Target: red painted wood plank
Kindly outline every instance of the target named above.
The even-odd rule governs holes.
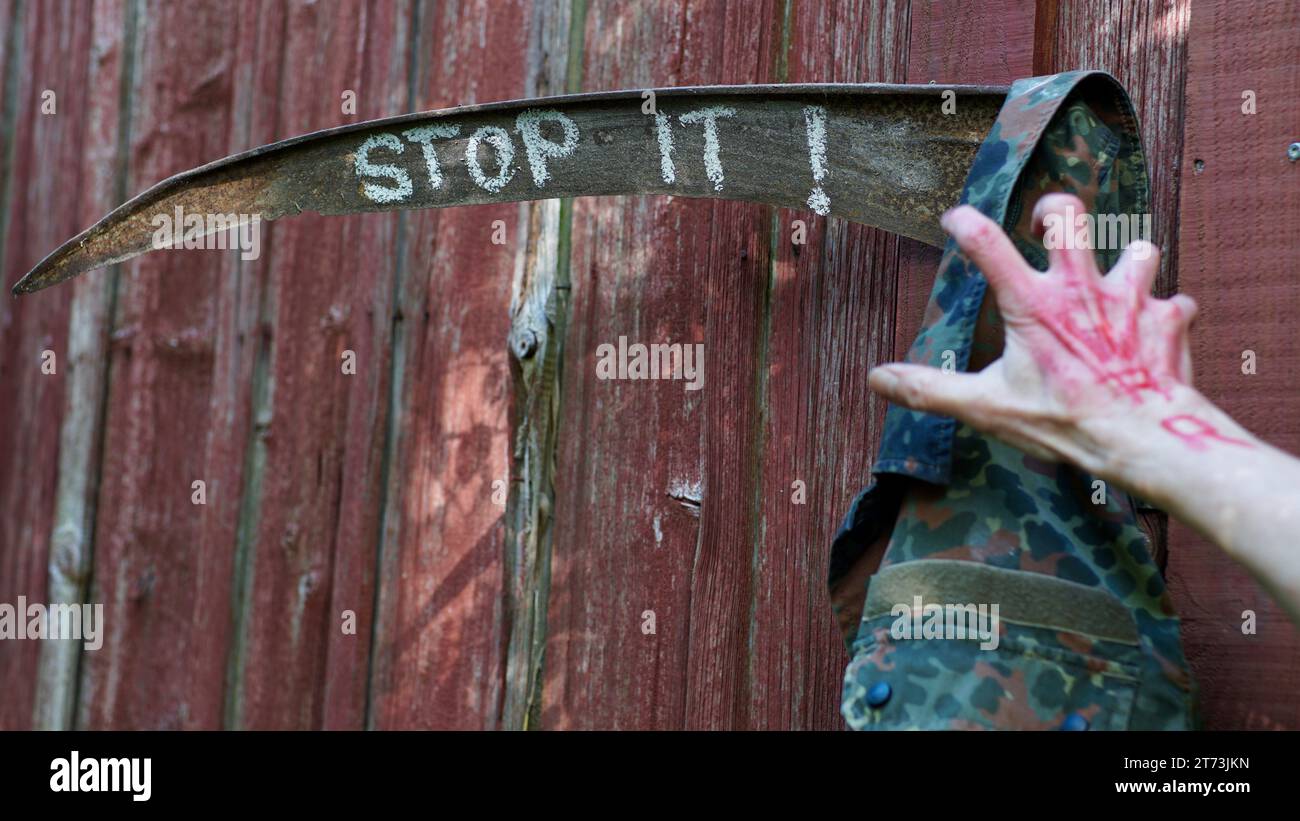
[[[48,572],[48,595],[52,601],[75,602],[87,600],[100,469],[103,412],[108,370],[109,328],[118,272],[113,268],[106,276],[80,278],[74,282],[67,347],[68,370],[65,409],[61,424],[58,463],[58,487]],[[80,225],[90,225],[119,202],[124,175],[124,146],[120,138],[123,121],[121,88],[127,60],[127,10],[122,0],[97,0],[93,7],[86,105],[77,118],[85,131],[79,185]],[[84,648],[81,642],[48,642],[43,645],[37,687],[36,725],[43,729],[66,729],[74,725],[80,663]]]
[[[556,728],[726,726],[736,724],[743,677],[754,496],[744,468],[757,418],[753,403],[756,360],[767,271],[768,211],[744,205],[640,198],[578,201],[573,214],[573,310],[566,350],[552,581],[543,696],[543,725]],[[588,9],[583,90],[719,82],[755,82],[770,79],[781,15],[767,4],[687,3],[680,6],[598,3]],[[705,388],[687,392],[682,381],[602,381],[595,374],[596,348],[622,336],[633,342],[705,343]],[[643,612],[654,611],[655,634],[642,634]],[[709,679],[708,687],[690,686],[701,678]]]
[[[747,728],[753,725],[750,710],[757,674],[751,657],[755,644],[769,640],[782,641],[782,634],[756,634],[762,625],[755,623],[755,598],[771,580],[760,578],[759,542],[763,476],[761,430],[767,408],[762,392],[766,317],[770,295],[772,210],[740,203],[713,207],[709,238],[708,271],[701,285],[705,308],[704,341],[706,356],[702,446],[704,471],[700,534],[692,575],[686,727],[691,728]],[[724,82],[762,82],[774,77],[782,42],[781,3],[729,9],[722,23],[719,70]]]
[[[254,401],[258,427],[253,484],[246,496],[256,495],[256,511],[244,510],[251,523],[246,585],[232,725],[250,728],[364,728],[374,591],[375,552],[379,531],[398,219],[395,215],[366,215],[342,219],[305,215],[279,225],[259,274],[265,282],[266,391]],[[407,111],[410,5],[405,3],[372,2],[290,6],[278,52],[263,52],[257,57],[283,67],[270,140]],[[344,113],[342,94],[355,93],[355,110]]]
[[[124,267],[119,289],[95,545],[92,598],[103,602],[109,628],[103,650],[84,658],[80,724],[87,727],[218,727],[223,704],[233,524],[238,516],[243,432],[223,394],[228,385],[239,384],[237,363],[243,354],[237,317],[224,300],[238,269],[229,251],[179,251],[149,255]],[[245,146],[234,105],[239,93],[233,68],[242,37],[252,37],[259,19],[255,10],[158,3],[142,7],[131,95],[131,190]],[[207,505],[192,505],[192,482],[206,481]],[[214,538],[226,522],[226,538]]]
[[[257,416],[264,389],[273,329],[266,318],[266,265],[274,248],[275,226],[263,231],[263,253],[259,260],[244,263],[231,258],[215,282],[214,364],[210,396],[212,431],[204,438],[202,458],[206,473],[221,492],[203,508],[198,536],[200,560],[193,583],[193,597],[204,604],[196,608],[183,640],[197,659],[187,680],[180,685],[189,701],[183,724],[187,729],[235,725],[240,686],[231,687],[232,669],[242,658],[234,616],[242,616],[243,608],[229,606],[233,591],[239,591],[241,602],[248,600],[244,583],[249,577],[246,556],[256,502],[260,495],[258,450],[261,418]],[[281,137],[278,106],[264,103],[280,97],[286,22],[284,7],[270,7],[248,0],[239,10],[229,70],[232,88],[229,140],[232,150],[247,148]]]
[[[852,497],[866,483],[879,439],[880,404],[866,386],[867,369],[892,357],[898,239],[885,232],[804,212],[779,211],[763,392],[767,408],[763,436],[760,524],[755,555],[755,600],[749,628],[752,639],[749,727],[768,729],[839,729],[840,690],[847,657],[825,593],[829,545]],[[903,82],[906,74],[908,18],[907,3],[867,2],[796,5],[789,47],[789,82]],[[806,246],[791,242],[796,218],[809,226]]]
[[[17,36],[16,76],[8,86],[16,94],[14,122],[5,124],[4,153],[13,158],[5,206],[3,257],[6,288],[66,237],[80,230],[82,156],[87,146],[84,113],[90,106],[87,83],[93,20],[84,7],[71,3],[28,3],[23,20],[16,20],[12,4],[4,10]],[[69,373],[68,328],[72,290],[68,289],[42,300],[0,300],[0,417],[0,601],[16,606],[21,595],[31,603],[47,603],[46,569],[56,500],[59,439]],[[40,641],[0,641],[0,728],[25,728],[32,725]],[[42,373],[43,350],[54,352],[55,373]],[[42,93],[54,91],[54,113],[42,113]]]
[[[1295,411],[1300,364],[1294,355],[1295,319],[1300,306],[1294,271],[1300,243],[1294,215],[1300,211],[1300,164],[1287,161],[1286,146],[1300,138],[1295,108],[1300,96],[1300,68],[1296,60],[1296,43],[1300,41],[1300,8],[1292,4],[1197,2],[1192,10],[1187,63],[1185,136],[1179,224],[1179,289],[1198,300],[1200,311],[1192,335],[1197,387],[1252,431],[1289,452],[1300,453],[1300,420]],[[1201,689],[1205,725],[1220,729],[1294,729],[1300,727],[1300,634],[1284,613],[1236,564],[1176,521],[1170,529],[1169,581],[1184,627],[1184,646]],[[1257,616],[1257,633],[1243,634],[1243,613],[1250,610]],[[1242,373],[1245,350],[1254,351],[1257,373]],[[1243,113],[1246,91],[1253,92],[1257,114]]]
[[[507,346],[512,275],[522,258],[528,207],[508,204],[411,214],[400,303],[401,319],[396,357],[402,374],[380,574],[381,588],[372,680],[372,727],[381,728],[488,729],[498,727],[509,625],[504,610],[504,484],[508,477],[511,370]],[[528,96],[536,86],[540,69],[533,51],[541,20],[529,3],[476,1],[427,7],[421,25],[417,107],[425,109]],[[504,222],[506,243],[492,244],[493,222]]]
[[[978,4],[960,0],[923,0],[912,3],[908,63],[908,81],[912,83],[972,83],[1005,84],[1033,74],[1036,27],[1036,0],[987,0]]]

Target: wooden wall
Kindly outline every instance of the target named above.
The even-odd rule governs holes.
[[[596,199],[326,219],[307,215],[268,226],[257,261],[218,251],[158,252],[22,300],[0,299],[0,600],[103,602],[108,635],[94,653],[53,642],[0,641],[0,728],[836,728],[844,654],[823,593],[829,537],[869,471],[884,407],[866,388],[867,368],[902,355],[919,321],[938,253],[869,228],[763,206],[661,197]],[[988,0],[671,0],[278,1],[0,0],[0,224],[6,286],[66,238],[157,179],[233,152],[314,129],[420,109],[572,91],[704,83],[814,82],[1007,83],[1018,77],[1082,67],[1110,69],[1136,97],[1156,186],[1155,229],[1168,261],[1159,288],[1192,292],[1203,306],[1195,341],[1201,386],[1271,441],[1300,452],[1294,405],[1300,368],[1287,353],[1300,232],[1293,229],[1300,165],[1286,161],[1300,98],[1300,6],[1223,0]],[[1176,523],[1168,529],[1168,570],[1211,727],[1300,728],[1300,637],[1250,580]],[[618,339],[705,343],[705,389],[688,393],[679,382],[598,381],[595,349]],[[1241,350],[1257,352],[1258,373],[1241,374]],[[1258,613],[1258,634],[1241,633],[1243,610]],[[1242,114],[1242,91],[1254,90],[1258,113]],[[791,242],[796,219],[808,225],[807,245]],[[343,91],[356,92],[356,114],[341,113]],[[54,351],[56,373],[42,373],[42,352]],[[55,91],[55,113],[42,113],[43,91]]]

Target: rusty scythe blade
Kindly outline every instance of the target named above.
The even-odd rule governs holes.
[[[956,202],[969,167],[1006,95],[1005,87],[815,84],[668,88],[654,90],[652,112],[645,91],[606,92],[486,104],[398,116],[308,134],[234,155],[166,179],[129,201],[51,253],[13,287],[14,294],[29,293],[169,244],[155,239],[161,227],[180,215],[218,215],[186,229],[187,239],[222,231],[223,219],[249,216],[270,220],[307,211],[336,214],[599,195],[659,194],[750,201],[838,216],[936,245],[943,240],[937,217]]]

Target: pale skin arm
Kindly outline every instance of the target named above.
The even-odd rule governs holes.
[[[1199,531],[1245,567],[1275,596],[1296,623],[1300,623],[1300,553],[1296,546],[1300,524],[1300,461],[1253,436],[1192,387],[1188,327],[1197,309],[1194,301],[1181,294],[1164,301],[1149,295],[1159,264],[1158,250],[1148,243],[1133,243],[1108,275],[1099,274],[1091,249],[1049,249],[1050,270],[1039,274],[1021,257],[1000,226],[967,205],[945,214],[943,226],[986,275],[1006,327],[1003,355],[978,373],[949,373],[920,365],[888,364],[871,370],[870,387],[900,405],[953,417],[1040,458],[1071,463],[1154,504]],[[1033,216],[1038,226],[1085,212],[1084,204],[1070,195],[1043,196]]]

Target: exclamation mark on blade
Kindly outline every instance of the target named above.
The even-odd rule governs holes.
[[[820,184],[827,174],[826,161],[826,108],[819,106],[805,106],[804,112],[810,164],[815,185],[807,201],[808,206],[817,214],[824,216],[830,213],[830,200]]]

